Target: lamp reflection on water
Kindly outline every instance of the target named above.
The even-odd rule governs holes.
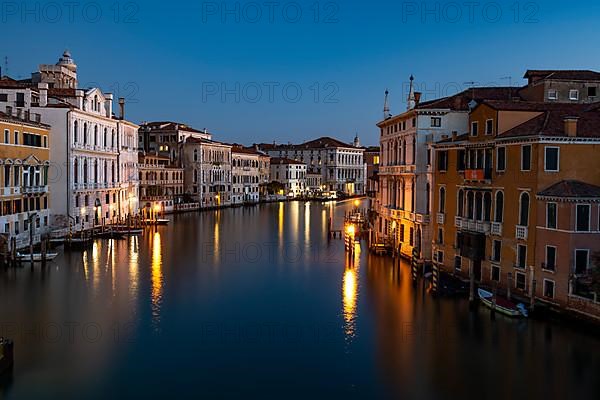
[[[342,282],[344,329],[344,331],[347,341],[351,341],[356,335],[356,325],[357,305],[358,293],[359,289],[358,284],[358,278],[360,254],[360,244],[355,244],[354,258],[350,258],[346,257],[346,264]]]
[[[138,237],[134,235],[129,238],[129,292],[132,298],[132,301],[136,300],[138,292],[139,268],[139,248]]]
[[[160,322],[160,312],[162,301],[163,278],[162,271],[162,260],[161,237],[159,232],[154,232],[153,236],[152,247],[151,270],[151,293],[152,319],[154,328],[157,329]]]

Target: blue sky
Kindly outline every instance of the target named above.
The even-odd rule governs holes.
[[[599,2],[517,1],[474,2],[368,1],[194,1],[145,1],[69,2],[1,2],[0,19],[4,33],[0,53],[5,74],[4,57],[8,57],[8,73],[14,77],[27,77],[41,63],[55,63],[64,49],[69,48],[79,68],[79,79],[81,86],[97,85],[127,99],[127,118],[134,121],[175,120],[216,132],[216,140],[244,142],[295,142],[326,134],[350,142],[357,131],[364,144],[378,144],[378,134],[375,124],[382,116],[383,91],[389,87],[392,113],[404,110],[407,80],[411,73],[428,100],[450,94],[468,86],[466,82],[497,85],[519,84],[526,68],[600,69],[600,54],[597,49],[600,8]]]

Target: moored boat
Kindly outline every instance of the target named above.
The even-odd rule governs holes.
[[[27,261],[31,260],[31,254],[25,253],[21,253],[17,252],[17,258],[22,261]],[[59,253],[46,253],[45,257],[46,261],[50,261],[57,257]],[[43,257],[44,256],[40,253],[33,253],[33,261],[36,262],[41,262]]]
[[[494,294],[490,292],[483,289],[479,288],[478,293],[481,302],[489,308],[511,317],[522,317],[520,316],[528,317],[528,313],[525,307],[522,303],[515,303],[505,298],[496,295],[494,299]]]

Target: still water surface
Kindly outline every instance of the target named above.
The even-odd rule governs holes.
[[[181,397],[226,398],[251,397],[305,398],[310,397],[447,399],[460,397],[473,398],[600,398],[600,338],[584,329],[531,320],[491,319],[488,311],[482,308],[470,313],[466,300],[432,298],[421,285],[413,288],[407,264],[395,269],[389,259],[367,254],[364,242],[351,260],[345,256],[341,240],[327,240],[326,225],[331,212],[338,226],[352,203],[330,204],[296,202],[174,216],[171,224],[126,240],[98,240],[90,251],[65,253],[44,269],[26,267],[0,271],[0,334],[14,338],[16,355],[14,373],[0,382],[0,398],[34,398]]]

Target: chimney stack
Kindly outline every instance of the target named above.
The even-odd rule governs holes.
[[[565,117],[564,120],[564,128],[565,134],[569,137],[576,137],[577,135],[577,131],[578,117]]]
[[[112,118],[113,108],[113,94],[109,93],[105,94],[105,96],[106,101],[105,104],[105,109],[106,115],[108,118]]]
[[[81,110],[83,109],[83,105],[84,91],[80,89],[76,90],[76,96],[77,108]]]
[[[119,118],[122,120],[125,118],[125,98],[121,97],[118,100],[120,112]]]
[[[458,136],[457,131],[452,131],[452,141],[456,141],[457,137]]]
[[[418,106],[419,105],[422,94],[421,92],[415,92],[415,106]]]
[[[48,83],[44,82],[40,82],[39,84],[38,82],[39,96],[39,106],[41,107],[45,107],[47,106],[48,96]]]

